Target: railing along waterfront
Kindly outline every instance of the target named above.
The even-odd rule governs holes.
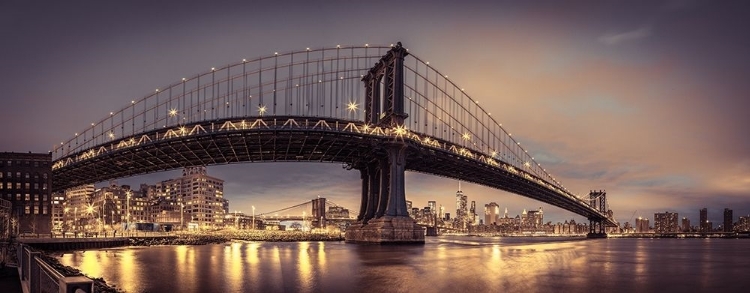
[[[51,293],[55,292],[64,293],[94,293],[93,281],[85,276],[65,276],[59,272],[41,258],[41,252],[33,251],[27,246],[23,244],[19,244],[17,251],[19,262],[19,274],[24,292],[37,293]]]

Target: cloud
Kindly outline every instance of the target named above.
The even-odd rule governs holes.
[[[646,26],[630,31],[619,33],[607,34],[600,36],[598,40],[603,43],[610,46],[617,45],[621,43],[632,41],[645,38],[651,36],[651,28]]]

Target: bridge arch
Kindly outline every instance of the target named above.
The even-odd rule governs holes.
[[[343,46],[278,53],[217,67],[158,89],[93,123],[53,149],[53,188],[59,190],[77,185],[195,165],[210,165],[249,161],[309,161],[340,162],[363,171],[362,160],[374,154],[384,155],[390,151],[382,146],[390,142],[398,142],[406,146],[405,169],[464,180],[506,190],[549,203],[591,218],[603,218],[603,214],[569,191],[537,162],[488,111],[449,78],[406,49],[400,75],[403,101],[398,110],[404,116],[395,123],[379,123],[389,105],[387,100],[368,100],[371,90],[390,90],[392,80],[367,78],[395,49],[403,49],[398,46]]]

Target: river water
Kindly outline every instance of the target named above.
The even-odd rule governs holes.
[[[493,238],[442,236],[428,237],[425,245],[390,246],[346,244],[342,242],[236,242],[197,246],[128,247],[68,253],[59,257],[63,264],[75,267],[92,277],[103,277],[107,282],[130,292],[421,292],[731,292],[750,292],[750,239],[596,239],[592,240],[557,238]]]

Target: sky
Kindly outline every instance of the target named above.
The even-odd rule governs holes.
[[[156,89],[216,66],[250,58],[312,47],[332,47],[336,45],[390,44],[399,41],[462,87],[512,133],[546,169],[574,193],[586,194],[589,190],[606,190],[608,202],[620,223],[641,216],[653,219],[653,212],[675,211],[697,225],[699,209],[706,206],[716,227],[726,206],[734,210],[734,217],[750,214],[750,88],[750,33],[750,3],[743,1],[566,1],[421,1],[158,1],[55,1],[51,3],[7,0],[0,2],[0,127],[0,151],[45,152],[97,120]],[[359,203],[359,174],[332,163],[251,163],[209,167],[209,174],[225,180],[225,193],[231,209],[249,213],[253,204],[259,213],[297,204],[320,195],[357,212]],[[508,209],[511,216],[542,206],[546,221],[585,220],[580,216],[515,194],[466,183],[462,191],[480,207],[492,201]],[[421,208],[434,199],[455,214],[456,181],[423,174],[406,173],[406,198]],[[121,184],[153,183],[180,175],[179,170],[117,180]]]

